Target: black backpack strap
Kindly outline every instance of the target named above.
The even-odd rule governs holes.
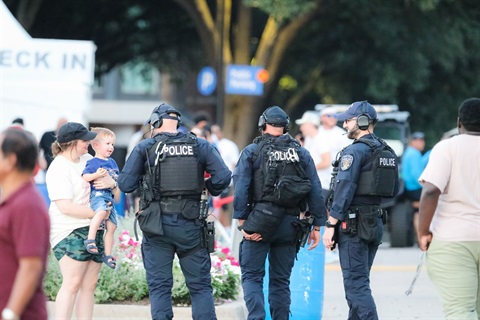
[[[252,142],[258,145],[255,151],[253,152],[252,157],[252,163],[256,161],[260,153],[263,149],[267,143],[271,143],[274,142],[270,139],[265,138],[261,139],[262,138],[261,136],[259,140],[259,138],[257,138]]]
[[[351,144],[359,143],[363,143],[369,146],[372,151],[375,151],[377,148],[377,146],[372,142],[366,139],[361,139],[361,138],[356,140]],[[382,145],[384,144],[383,142]]]

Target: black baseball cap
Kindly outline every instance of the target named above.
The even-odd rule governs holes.
[[[68,122],[60,127],[56,135],[58,143],[65,143],[70,142],[76,140],[83,140],[87,141],[92,140],[96,137],[97,133],[89,131],[85,126],[79,123],[73,122]]]
[[[180,119],[169,116],[170,112],[175,114],[179,117],[181,117],[181,113],[176,109],[173,106],[163,103],[153,109],[152,114],[156,113],[158,116],[158,118],[164,118],[176,120]],[[144,125],[151,124],[152,116],[144,122]]]

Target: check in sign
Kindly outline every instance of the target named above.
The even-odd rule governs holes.
[[[238,65],[228,65],[226,71],[226,84],[225,91],[227,94],[248,95],[263,95],[263,84],[269,77],[265,78],[265,74],[268,73],[264,68],[260,66]]]

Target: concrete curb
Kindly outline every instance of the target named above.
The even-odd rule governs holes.
[[[150,310],[150,305],[136,305],[114,304],[96,304],[94,307],[94,312],[93,319],[123,319],[136,320],[151,319]],[[241,320],[246,319],[248,314],[243,300],[237,300],[232,302],[226,303],[215,307],[218,320],[232,320],[236,319]],[[173,307],[174,319],[192,319],[191,307]],[[55,319],[54,311],[55,309],[55,302],[48,301],[47,304],[49,319]]]

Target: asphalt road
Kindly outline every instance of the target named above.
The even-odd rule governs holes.
[[[417,247],[407,248],[391,248],[387,242],[380,245],[371,273],[371,286],[380,319],[444,319],[439,298],[436,290],[429,278],[426,269],[426,263],[424,263],[411,294],[407,296],[405,293],[410,286],[415,275],[422,251]],[[348,316],[348,308],[344,295],[341,271],[338,263],[327,264],[325,269],[323,315],[324,320],[340,319],[345,320]]]

